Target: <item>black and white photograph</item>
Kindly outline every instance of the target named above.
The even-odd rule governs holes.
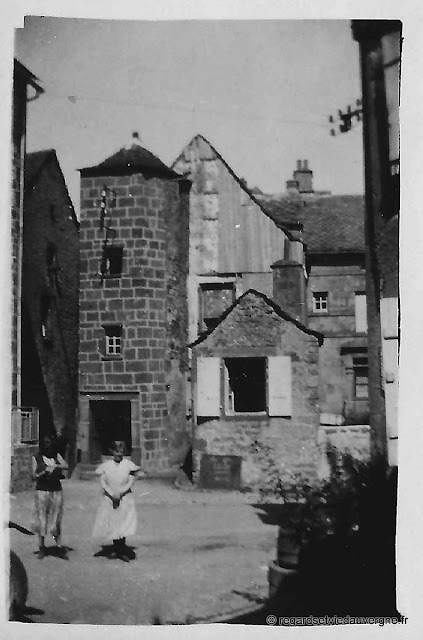
[[[17,624],[163,626],[237,625],[293,628],[368,625],[400,628],[405,635],[409,618],[406,601],[398,601],[398,482],[402,429],[399,425],[400,271],[400,89],[407,35],[400,13],[384,18],[243,19],[242,11],[237,19],[137,19],[26,14],[13,32],[10,72],[9,211],[3,212],[7,230],[8,333],[5,339],[9,382],[4,394],[7,448],[6,592],[8,621]]]

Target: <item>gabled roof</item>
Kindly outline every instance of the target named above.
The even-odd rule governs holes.
[[[26,84],[31,86],[35,89],[37,94],[41,94],[45,92],[38,83],[39,79],[15,58],[14,59],[14,76],[22,78],[26,83]]]
[[[253,193],[248,187],[245,182],[239,178],[221,155],[209,141],[202,134],[196,134],[191,140],[184,149],[192,144],[194,140],[199,139],[209,146],[211,150],[222,163],[230,174],[242,189],[258,207],[264,215],[276,223],[277,227],[283,231],[290,240],[297,239],[299,238],[293,236],[287,225],[286,227],[283,222],[277,223],[257,197],[257,186],[255,189],[255,196]],[[288,220],[290,215],[295,209],[295,206],[288,200],[281,205],[281,211],[285,211],[285,216]],[[172,164],[173,168],[183,156],[183,151]]]
[[[27,153],[25,160],[25,191],[31,189],[39,173],[44,165],[51,160],[57,160],[55,149],[48,149],[35,152]]]
[[[45,167],[51,162],[55,163],[62,179],[64,188],[68,198],[72,217],[77,227],[79,227],[79,223],[76,216],[72,201],[69,194],[64,176],[59,163],[55,149],[48,149],[35,152],[27,153],[25,157],[25,168],[24,183],[25,195],[29,194],[35,185],[44,167]]]
[[[278,226],[286,224],[299,223],[303,226],[303,237],[307,247],[308,253],[327,253],[364,252],[365,246],[364,226],[365,214],[365,205],[364,196],[358,195],[337,195],[333,196],[312,196],[305,199],[287,197],[279,199],[268,199],[262,205]],[[287,206],[287,201],[292,203],[291,210]]]
[[[323,344],[324,337],[322,333],[313,330],[301,323],[286,312],[275,302],[262,293],[254,289],[249,289],[243,294],[235,300],[235,301],[220,317],[215,327],[202,333],[194,342],[188,345],[189,347],[193,347],[201,343],[209,337],[232,312],[247,296],[253,296],[259,298],[274,310],[279,317],[286,321],[290,322],[306,334],[311,335],[317,338],[319,342],[319,345]]]
[[[164,164],[161,160],[148,150],[141,146],[138,140],[138,134],[134,134],[134,138],[137,142],[121,148],[119,151],[97,165],[80,169],[81,177],[99,176],[110,176],[131,175],[137,173],[145,174],[149,177],[154,177],[172,179],[177,179],[182,177]]]

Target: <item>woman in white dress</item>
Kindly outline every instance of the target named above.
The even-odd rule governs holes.
[[[93,531],[93,537],[106,539],[113,541],[112,557],[116,557],[126,562],[130,560],[128,549],[126,545],[126,537],[134,535],[136,531],[137,519],[132,489],[136,474],[141,469],[130,460],[124,457],[125,445],[123,441],[114,441],[111,447],[111,452],[113,459],[105,461],[95,470],[100,477],[100,482],[103,492],[102,500],[98,509]]]

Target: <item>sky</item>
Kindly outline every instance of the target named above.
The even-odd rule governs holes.
[[[221,154],[238,176],[246,179],[250,187],[258,186],[265,192],[276,193],[284,191],[286,180],[291,178],[297,159],[307,159],[314,174],[314,189],[346,193],[363,193],[362,131],[360,123],[349,133],[331,137],[328,116],[354,103],[361,96],[358,47],[351,34],[350,20],[237,20],[133,21],[37,17],[27,17],[23,28],[16,29],[15,55],[39,80],[46,93],[28,105],[27,151],[52,148],[56,150],[75,208],[79,210],[79,168],[96,164],[114,153],[130,140],[132,131],[138,131],[143,145],[169,165],[174,161],[187,143],[199,132],[206,137]]]

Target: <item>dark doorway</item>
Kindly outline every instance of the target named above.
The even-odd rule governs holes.
[[[101,455],[110,455],[109,448],[111,441],[116,440],[123,440],[126,444],[128,455],[131,453],[131,404],[130,400],[96,400],[90,402],[90,463],[96,463],[101,460]]]

